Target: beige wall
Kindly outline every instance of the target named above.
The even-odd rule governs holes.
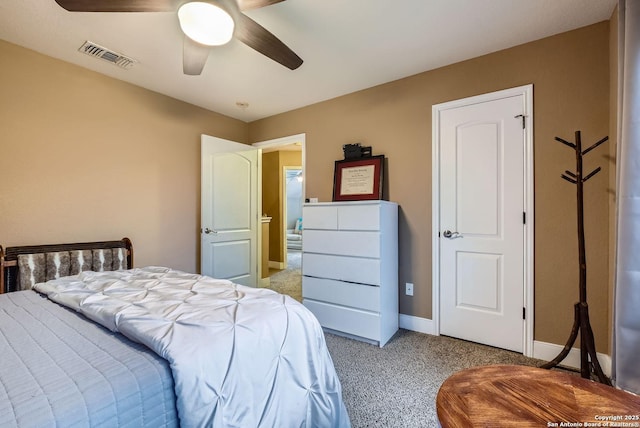
[[[127,236],[133,240],[136,266],[156,264],[192,271],[199,269],[200,176],[200,134],[204,133],[243,142],[247,142],[247,124],[31,51],[0,40],[0,58],[11,58],[0,66],[0,244],[4,246],[117,239]]]
[[[161,264],[192,271],[199,268],[199,134],[204,133],[243,142],[255,142],[302,133],[306,134],[305,195],[326,201],[331,199],[334,160],[342,158],[342,144],[358,142],[373,146],[374,154],[385,154],[389,160],[389,199],[400,203],[400,283],[414,282],[414,297],[400,296],[401,313],[431,319],[431,108],[433,104],[530,83],[534,83],[535,145],[535,288],[536,310],[535,339],[563,344],[572,324],[572,305],[577,299],[577,253],[575,215],[575,188],[559,178],[560,173],[574,165],[570,150],[552,140],[556,135],[571,140],[575,130],[582,130],[585,146],[610,133],[609,22],[605,22],[428,72],[248,124],[246,124],[0,41],[0,57],[9,58],[0,69],[0,172],[0,244],[15,245],[113,239],[126,235],[133,239],[138,265]],[[604,170],[586,185],[586,219],[589,301],[598,350],[608,349],[609,270],[609,172],[608,149],[601,149],[588,156],[585,171],[601,165]]]
[[[575,130],[581,130],[585,147],[609,133],[609,23],[603,22],[594,25],[428,72],[254,122],[249,124],[249,140],[253,142],[306,132],[306,197],[318,197],[322,202],[331,200],[334,161],[342,158],[342,144],[359,142],[373,146],[373,154],[385,154],[388,158],[389,199],[400,204],[400,313],[431,319],[432,313],[431,256],[431,109],[433,104],[532,83],[534,87],[535,239],[535,340],[564,344],[569,334],[573,320],[573,304],[578,298],[578,278],[575,187],[560,178],[561,171],[575,168],[575,159],[570,149],[554,141],[555,135],[572,141]],[[607,189],[609,182],[608,148],[590,153],[585,162],[586,172],[602,165],[603,171],[587,183],[585,199],[589,298],[593,327],[599,351],[608,350],[608,236],[609,231]],[[404,282],[414,282],[414,297],[404,296]]]
[[[280,213],[280,189],[279,166],[279,151],[272,151],[274,152],[264,153],[262,157],[262,199],[263,213],[272,218],[270,223],[269,246],[269,261],[282,261],[279,257],[279,240],[277,235],[279,235]]]

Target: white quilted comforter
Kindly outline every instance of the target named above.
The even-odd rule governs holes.
[[[174,379],[180,420],[182,427],[349,427],[350,423],[342,400],[341,387],[317,320],[304,306],[289,297],[264,289],[256,289],[221,280],[159,267],[148,267],[124,271],[102,272],[88,272],[35,285],[36,290],[47,295],[52,300],[76,310],[97,322],[151,348],[170,363]]]

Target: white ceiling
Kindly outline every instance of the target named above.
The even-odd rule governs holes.
[[[201,76],[185,76],[182,72],[182,35],[175,13],[69,13],[51,0],[0,0],[0,38],[45,54],[154,91],[248,122],[478,56],[609,19],[617,0],[291,0],[248,12],[249,16],[276,35],[306,61],[299,69],[292,71],[272,61],[235,40],[224,46],[213,49]],[[124,70],[106,62],[79,53],[78,49],[86,39],[140,61],[132,69]],[[237,102],[250,104],[246,109],[238,107]]]

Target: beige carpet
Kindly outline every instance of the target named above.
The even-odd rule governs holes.
[[[326,341],[342,386],[343,397],[353,428],[438,428],[436,412],[436,396],[439,388],[446,378],[459,370],[480,365],[507,364],[537,366],[541,361],[525,357],[521,354],[442,336],[433,336],[400,329],[398,333],[382,348],[362,342],[326,333]]]
[[[270,285],[267,287],[281,294],[286,294],[299,301],[302,302],[301,266],[301,252],[298,250],[288,250],[288,257],[287,269],[279,271],[270,275]]]

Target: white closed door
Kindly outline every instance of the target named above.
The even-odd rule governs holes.
[[[261,185],[261,150],[247,145],[209,136],[202,135],[201,148],[202,171],[201,222],[201,268],[202,274],[222,279],[228,279],[237,283],[253,287],[257,285],[259,258],[259,216],[261,203],[259,190]]]
[[[522,116],[524,103],[523,94],[444,110],[440,115],[440,238],[440,333],[459,338],[519,352],[523,352],[524,248],[524,133]]]

